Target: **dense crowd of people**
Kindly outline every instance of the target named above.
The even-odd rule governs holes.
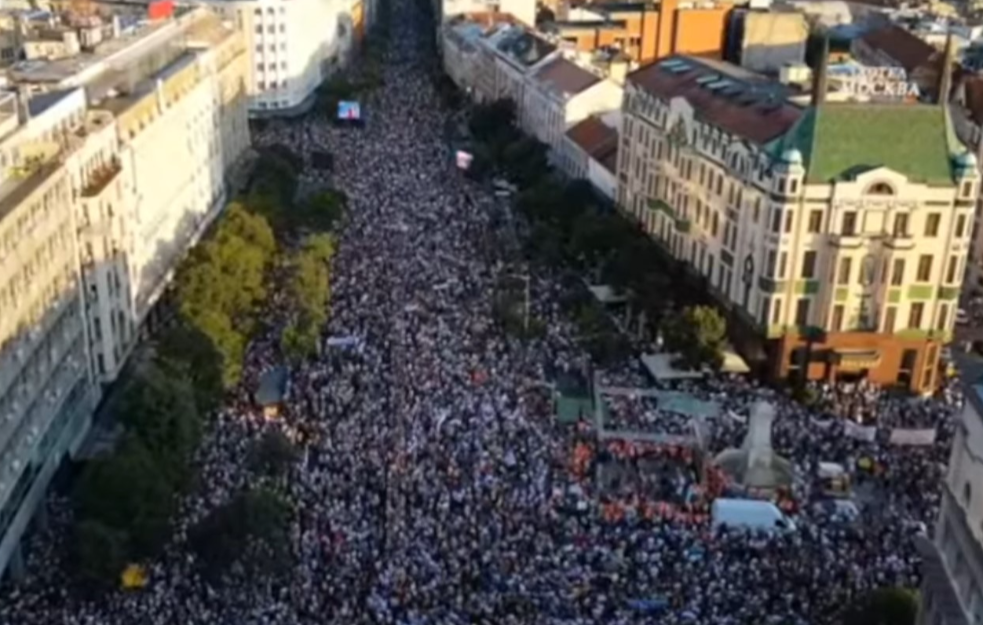
[[[324,349],[316,360],[293,370],[284,418],[270,424],[244,401],[223,408],[200,453],[203,490],[183,506],[175,539],[163,558],[150,566],[147,588],[95,598],[72,595],[55,564],[65,545],[55,532],[38,535],[28,549],[29,578],[0,599],[0,625],[274,625],[383,623],[397,625],[565,625],[650,623],[707,625],[828,624],[859,594],[882,585],[917,586],[920,566],[912,541],[937,515],[940,478],[960,394],[922,400],[887,397],[870,388],[838,399],[836,388],[816,389],[825,400],[810,409],[742,378],[714,378],[665,386],[721,405],[720,414],[710,420],[708,455],[742,443],[750,405],[763,398],[777,406],[773,445],[804,476],[814,475],[820,462],[839,462],[854,475],[860,509],[875,509],[846,524],[801,508],[795,533],[758,534],[711,526],[706,516],[604,515],[603,496],[627,496],[633,488],[677,504],[691,501],[701,474],[691,453],[607,443],[599,450],[622,467],[601,485],[610,491],[599,498],[592,452],[583,455],[590,428],[558,425],[544,390],[554,373],[589,371],[588,356],[576,345],[574,327],[557,304],[557,282],[547,269],[531,275],[532,314],[547,326],[543,337],[525,340],[504,335],[492,318],[493,287],[506,262],[488,238],[503,236],[500,199],[459,174],[444,136],[444,118],[430,80],[426,20],[411,3],[394,2],[385,83],[368,104],[365,128],[336,127],[317,117],[272,126],[260,140],[288,144],[304,154],[326,150],[334,155],[333,183],[346,192],[350,204],[333,265],[331,315],[325,338]],[[210,582],[200,576],[184,543],[188,526],[248,482],[244,451],[264,428],[283,427],[306,447],[286,487],[297,512],[291,538],[297,564],[287,579]],[[866,425],[922,424],[939,429],[932,446],[900,447],[844,435],[844,419],[863,413]],[[640,369],[628,363],[599,373],[605,385],[652,386]],[[250,351],[247,380],[278,361],[273,343],[258,341]],[[657,407],[641,402],[623,418],[658,430]],[[803,504],[823,495],[805,480],[795,495]]]

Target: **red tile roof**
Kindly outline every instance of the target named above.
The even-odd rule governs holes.
[[[570,140],[582,149],[585,153],[598,160],[598,155],[603,155],[613,145],[616,149],[618,138],[617,130],[606,125],[597,116],[591,116],[578,123],[567,131],[567,135]]]
[[[609,148],[606,152],[596,159],[608,172],[614,175],[617,174],[617,164],[618,146],[616,142],[614,145]]]
[[[628,82],[651,95],[666,101],[682,96],[693,108],[695,115],[704,122],[757,144],[765,144],[787,132],[801,116],[803,109],[786,101],[782,86],[742,69],[723,62],[708,62],[685,56],[674,56],[659,62],[650,64],[628,75]],[[728,94],[708,88],[710,75],[729,82],[736,92]],[[672,71],[664,64],[671,59],[684,63],[689,68],[684,71]],[[697,80],[706,77],[703,85]],[[679,70],[681,66],[677,65],[672,70]]]
[[[559,57],[540,68],[536,73],[534,79],[554,90],[568,94],[575,95],[600,82],[599,78],[568,60]]]
[[[929,63],[938,52],[935,48],[920,38],[902,28],[893,25],[885,28],[871,31],[862,36],[860,40],[870,47],[881,52],[894,60],[910,74],[920,67]]]

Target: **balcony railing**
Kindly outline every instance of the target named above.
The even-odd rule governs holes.
[[[99,196],[111,183],[121,171],[121,163],[116,159],[112,159],[97,169],[90,178],[82,193],[82,198],[93,198]]]

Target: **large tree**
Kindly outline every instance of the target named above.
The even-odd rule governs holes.
[[[161,368],[168,371],[174,371],[177,375],[185,377],[191,384],[195,393],[195,401],[199,414],[204,415],[209,413],[217,407],[222,397],[223,389],[222,354],[218,350],[212,339],[199,329],[182,318],[167,328],[156,338],[155,347]]]
[[[227,209],[213,236],[195,249],[179,269],[176,290],[179,310],[182,320],[207,337],[222,358],[222,375],[224,384],[227,388],[238,382],[245,343],[254,326],[259,306],[266,298],[267,273],[277,254],[277,245],[268,222],[262,216],[250,213],[243,205],[233,203]]]
[[[214,510],[191,529],[189,539],[192,547],[206,571],[212,574],[219,574],[236,564],[240,565],[251,575],[274,575],[286,571],[292,559],[290,545],[289,528],[292,511],[288,502],[276,492],[262,487],[241,492],[228,502]]]
[[[138,438],[142,444],[153,456],[157,467],[175,489],[184,488],[190,477],[190,462],[201,436],[202,426],[194,399],[194,390],[189,380],[173,369],[165,370],[153,363],[143,363],[138,367],[134,376],[127,381],[119,406],[119,418],[130,434]]]
[[[161,547],[168,534],[169,524],[176,502],[172,488],[161,468],[156,464],[154,456],[137,437],[128,434],[116,451],[108,456],[92,460],[85,469],[73,493],[75,507],[79,519],[97,521],[110,528],[127,532],[129,536],[128,552],[139,556],[153,554]]]
[[[917,593],[907,588],[893,587],[875,589],[862,596],[851,606],[847,610],[844,620],[844,625],[914,625],[917,619],[919,607]]]
[[[84,520],[75,525],[72,546],[72,558],[76,572],[83,582],[100,586],[108,586],[116,582],[127,564],[129,557],[129,536],[126,531],[114,528],[96,520]]]
[[[726,339],[726,320],[711,306],[696,306],[684,309],[681,314],[670,317],[664,328],[665,344],[669,351],[677,354],[683,366],[689,369],[699,369],[705,366],[717,369],[723,364],[723,351]]]

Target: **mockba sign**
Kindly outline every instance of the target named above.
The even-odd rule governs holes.
[[[847,92],[854,96],[861,96],[900,99],[916,99],[920,97],[920,91],[917,84],[909,80],[907,73],[903,68],[895,67],[869,67],[850,65],[831,71],[833,77],[838,78]]]

